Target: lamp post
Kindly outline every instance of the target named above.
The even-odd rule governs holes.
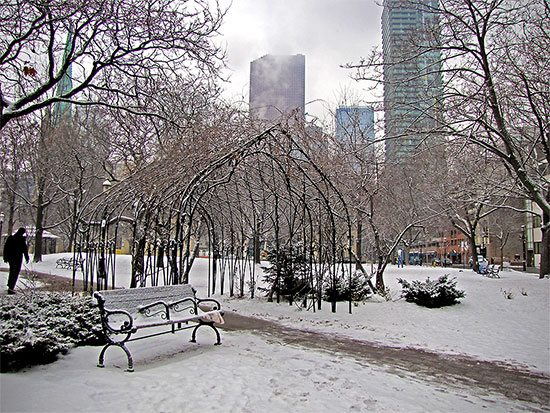
[[[527,270],[526,261],[526,242],[525,229],[525,225],[522,225],[521,228],[522,228],[522,232],[521,236],[522,242],[523,254],[522,263],[523,271],[525,271]]]

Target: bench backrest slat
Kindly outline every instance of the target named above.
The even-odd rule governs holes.
[[[188,297],[195,297],[195,289],[189,284],[184,284],[180,285],[151,287],[111,290],[104,290],[96,292],[104,299],[104,307],[109,310],[124,310],[130,313],[137,313],[138,307],[158,301],[163,301],[168,304],[182,299]]]

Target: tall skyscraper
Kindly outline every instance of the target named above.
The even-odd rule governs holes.
[[[336,124],[335,133],[338,146],[339,145],[355,154],[359,163],[368,166],[365,163],[373,165],[375,150],[374,143],[375,138],[374,127],[374,108],[366,106],[341,106],[336,109]]]
[[[279,119],[283,115],[287,115],[296,109],[298,118],[302,122],[305,111],[305,55],[266,55],[250,63],[250,91],[249,98],[250,114],[253,119],[266,120],[270,121]]]
[[[417,149],[421,148],[424,142],[429,142],[441,113],[441,106],[438,101],[442,94],[441,60],[439,51],[430,50],[427,46],[437,38],[439,20],[436,11],[439,4],[439,0],[384,0],[384,7],[382,17],[382,35],[384,70],[384,108],[386,148],[386,159],[390,162],[399,162]]]
[[[374,131],[374,110],[372,107],[364,106],[342,106],[337,108],[336,113],[336,138],[341,142],[372,144],[374,141],[375,136]]]

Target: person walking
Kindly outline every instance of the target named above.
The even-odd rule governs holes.
[[[398,268],[403,268],[403,252],[400,248],[397,252],[397,264]]]
[[[21,268],[23,257],[24,256],[27,264],[29,261],[28,248],[26,240],[26,229],[22,227],[14,234],[7,237],[4,247],[3,256],[4,262],[9,263],[9,274],[7,287],[8,289],[8,294],[15,294],[15,287]]]

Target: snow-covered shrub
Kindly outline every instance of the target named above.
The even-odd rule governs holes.
[[[464,291],[457,289],[455,278],[449,279],[449,275],[444,275],[435,280],[430,280],[429,276],[424,282],[415,280],[410,283],[402,279],[397,280],[402,286],[402,296],[409,302],[413,302],[419,305],[434,308],[451,305],[458,303],[461,298],[465,297]]]
[[[368,279],[361,271],[357,271],[352,274],[351,280],[349,279],[337,278],[334,280],[327,279],[324,283],[323,287],[323,299],[330,302],[335,301],[348,301],[350,298],[350,280],[351,282],[351,295],[352,301],[363,301],[371,295],[371,290],[368,283]]]
[[[60,353],[64,354],[71,348],[78,345],[101,344],[104,340],[101,330],[99,310],[94,305],[90,297],[72,296],[66,293],[54,293],[35,291],[31,291],[11,296],[7,295],[0,297],[0,341],[1,357],[0,370],[4,371],[36,364],[42,364],[54,361]]]

